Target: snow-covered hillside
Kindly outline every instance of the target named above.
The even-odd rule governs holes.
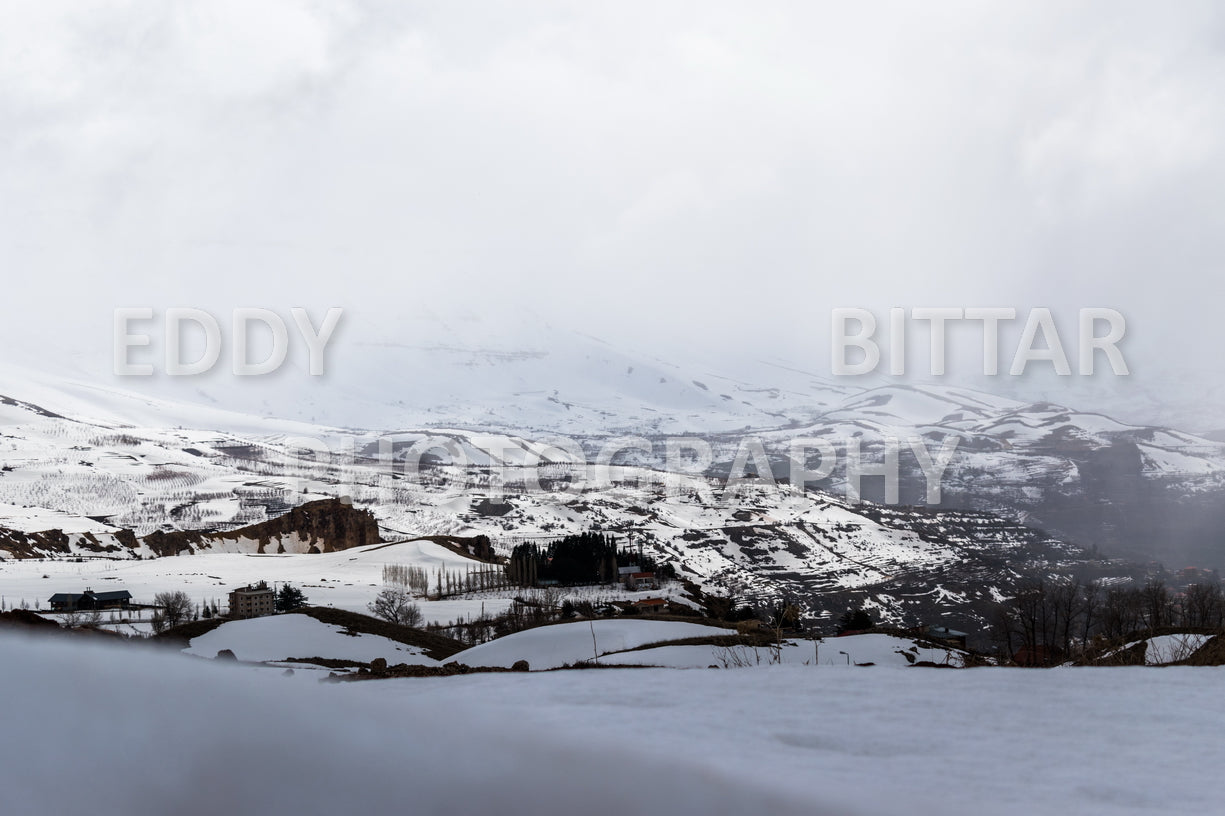
[[[862,634],[819,640],[785,640],[779,647],[712,643],[669,643],[693,639],[725,638],[736,634],[736,630],[680,622],[624,619],[569,623],[540,627],[500,638],[453,655],[449,662],[478,666],[511,667],[517,660],[526,660],[534,671],[588,663],[610,666],[644,666],[691,669],[760,667],[779,664],[816,666],[863,665],[906,667],[921,662],[962,666],[958,650],[933,647],[908,638],[885,634]]]
[[[588,661],[602,662],[599,657],[654,643],[683,639],[734,634],[736,630],[673,621],[619,620],[601,620],[540,627],[513,634],[466,650],[452,657],[450,661],[471,666],[511,667],[518,660],[526,660],[533,670],[556,668]]]
[[[215,629],[192,639],[184,653],[203,657],[214,657],[223,650],[230,650],[237,660],[267,662],[316,657],[368,663],[381,657],[392,664],[438,665],[436,661],[424,655],[421,649],[393,641],[373,634],[346,632],[343,627],[325,623],[302,614],[285,614],[269,617],[228,621]]]

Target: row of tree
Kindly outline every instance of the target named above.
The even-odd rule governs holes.
[[[404,588],[418,596],[427,595],[430,582],[428,574],[424,567],[415,565],[393,564],[384,564],[382,571],[382,580],[385,585],[394,585]]]
[[[475,592],[501,589],[510,586],[504,566],[492,564],[467,565],[463,570],[437,567],[431,576],[424,567],[411,565],[387,564],[382,569],[383,584],[403,588],[415,597],[437,599]]]

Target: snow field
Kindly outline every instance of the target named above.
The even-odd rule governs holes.
[[[244,811],[313,814],[410,810],[415,813],[924,814],[1059,814],[1212,813],[1219,809],[1216,774],[1225,756],[1225,715],[1218,703],[1222,669],[874,670],[815,671],[804,666],[776,666],[757,671],[676,672],[647,669],[480,675],[325,684],[311,682],[319,673],[213,663],[113,645],[27,640],[0,635],[0,683],[12,701],[0,747],[0,783],[6,814],[66,813],[88,801],[96,814],[224,812],[240,802]],[[65,750],[59,735],[113,740],[112,759],[159,756],[156,773],[117,773],[114,762],[99,763],[91,752]]]

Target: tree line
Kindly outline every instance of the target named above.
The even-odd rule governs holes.
[[[998,607],[993,624],[993,635],[998,647],[1011,657],[1020,652],[1039,657],[1035,662],[1051,662],[1074,655],[1096,642],[1125,640],[1145,631],[1170,627],[1218,629],[1225,625],[1225,596],[1219,582],[1203,582],[1189,585],[1182,592],[1174,592],[1161,579],[1153,578],[1143,584],[1104,588],[1099,582],[1074,579],[1065,582],[1037,581],[1022,588],[1015,596]]]
[[[437,567],[431,576],[424,567],[412,565],[385,564],[382,571],[383,584],[401,588],[415,596],[434,600],[469,593],[501,589],[510,585],[505,568],[495,564],[469,564],[463,569],[448,569],[444,566]]]
[[[525,543],[515,546],[506,565],[506,575],[511,584],[521,587],[533,587],[556,584],[562,586],[613,584],[619,580],[619,568],[633,566],[640,572],[654,573],[659,580],[674,580],[677,574],[672,564],[660,562],[648,554],[631,550],[619,550],[614,535],[595,532],[586,532],[567,536],[543,546],[536,543]]]

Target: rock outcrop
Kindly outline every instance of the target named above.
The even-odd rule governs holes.
[[[0,553],[18,559],[91,553],[121,556],[141,552],[142,546],[158,557],[207,551],[275,553],[288,552],[326,553],[379,543],[381,539],[377,522],[372,513],[341,499],[323,499],[302,505],[267,521],[228,531],[202,530],[157,531],[139,539],[131,530],[123,529],[99,537],[91,533],[67,535],[58,529],[32,533],[0,528]]]

